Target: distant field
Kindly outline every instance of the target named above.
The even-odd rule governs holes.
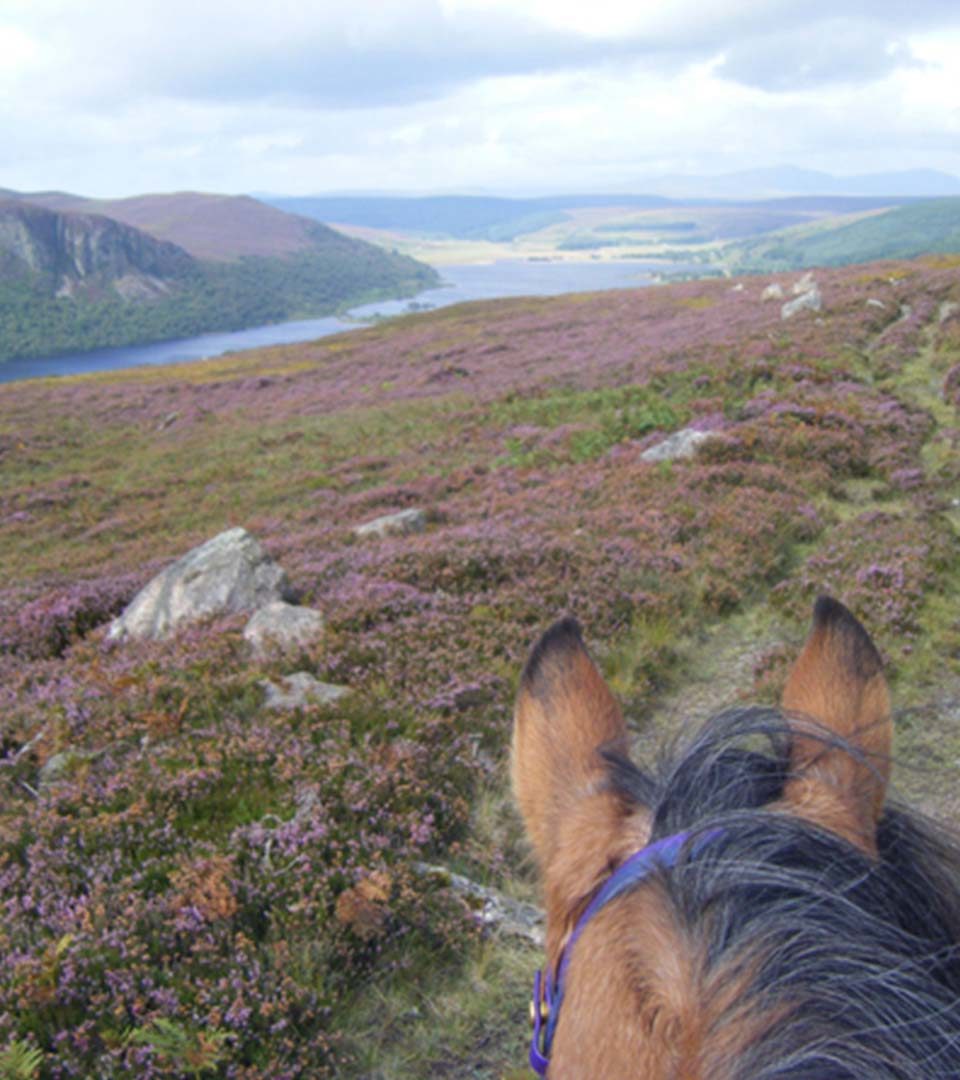
[[[723,241],[793,225],[833,219],[821,211],[773,211],[762,208],[685,208],[680,221],[676,210],[633,210],[617,205],[570,210],[558,219],[507,240],[469,239],[406,233],[398,229],[381,229],[339,221],[332,224],[340,231],[398,251],[434,265],[488,262],[500,259],[620,259],[632,257],[676,257],[684,260],[693,255],[712,255]]]
[[[756,272],[822,265],[844,265],[876,258],[913,256],[926,251],[960,251],[957,207],[960,200],[930,200],[897,207],[881,199],[811,198],[752,203],[681,203],[641,208],[624,202],[569,206],[543,222],[528,214],[512,219],[515,229],[460,231],[463,235],[443,234],[441,219],[433,231],[408,230],[400,224],[374,226],[339,220],[334,224],[343,231],[435,265],[515,259],[618,259],[640,257],[703,263],[706,269]],[[353,208],[355,216],[364,217],[362,209]]]

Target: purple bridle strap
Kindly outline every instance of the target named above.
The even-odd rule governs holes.
[[[548,973],[536,971],[533,990],[533,1031],[529,1055],[530,1066],[540,1076],[545,1076],[549,1063],[549,1053],[562,1002],[567,971],[574,946],[589,922],[606,904],[639,884],[656,870],[675,866],[691,836],[691,832],[681,832],[651,844],[630,856],[602,885],[579,918],[571,935],[562,952],[555,979]],[[723,829],[712,829],[698,835],[692,842],[689,853],[692,858],[706,845],[722,834]],[[546,1016],[544,1024],[544,1005]]]
[[[550,995],[541,970],[537,970],[534,977],[533,998],[533,1031],[529,1054],[529,1062],[532,1069],[540,1076],[545,1076],[546,1070],[549,1063],[548,1058],[540,1051],[541,1041],[541,1035],[544,1028],[544,1018],[542,1008],[544,1004],[550,1009]],[[547,1044],[544,1049],[549,1049]]]

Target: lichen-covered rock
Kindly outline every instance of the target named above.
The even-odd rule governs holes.
[[[784,291],[781,284],[774,282],[765,287],[760,297],[763,301],[784,299]]]
[[[265,554],[258,542],[244,528],[234,528],[224,532],[189,552],[148,583],[109,628],[108,639],[159,639],[167,636],[179,626],[213,616],[255,611],[270,602],[290,598],[290,587],[284,572],[275,561]]]
[[[321,682],[307,672],[297,672],[281,678],[279,684],[269,680],[263,680],[260,684],[266,693],[264,705],[267,709],[291,711],[311,705],[323,705],[332,704],[351,692],[349,688]]]
[[[698,446],[711,437],[710,433],[698,430],[687,428],[674,433],[661,442],[650,447],[641,453],[641,459],[648,462],[659,462],[692,458]]]
[[[287,653],[304,650],[321,639],[325,629],[323,616],[315,609],[293,605],[283,601],[273,601],[257,611],[247,623],[243,635],[258,656],[268,655],[272,651]]]
[[[354,528],[353,533],[357,538],[376,537],[384,537],[390,535],[401,535],[424,532],[426,525],[426,515],[422,509],[408,509],[395,513],[382,516]]]

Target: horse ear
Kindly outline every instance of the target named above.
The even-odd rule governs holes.
[[[545,879],[549,926],[551,913],[563,922],[572,907],[609,871],[609,864],[645,844],[650,832],[644,812],[628,803],[607,784],[607,771],[599,750],[607,749],[626,754],[627,734],[619,706],[586,651],[576,620],[566,619],[552,626],[534,647],[523,673],[515,713],[512,755],[512,775],[515,795]]]
[[[783,800],[790,811],[844,837],[872,856],[876,854],[876,828],[882,809],[889,777],[892,734],[889,694],[879,654],[865,629],[841,603],[822,595],[815,604],[812,630],[787,680],[781,701],[792,726],[791,777],[785,786]]]

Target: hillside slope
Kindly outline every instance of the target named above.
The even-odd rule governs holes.
[[[942,198],[922,201],[865,217],[852,223],[821,227],[812,232],[794,231],[774,234],[733,245],[724,251],[723,258],[733,269],[764,271],[796,269],[819,266],[841,266],[884,258],[910,258],[926,253],[950,253],[960,251],[960,198]]]
[[[103,204],[60,193],[46,193],[34,204],[29,196],[0,200],[0,360],[117,345],[125,345],[329,314],[341,306],[383,296],[409,295],[438,282],[437,274],[424,264],[341,234],[312,221],[283,213],[250,199],[208,196],[152,196]],[[126,223],[92,210],[120,212]]]
[[[774,701],[821,590],[842,598],[865,623],[884,655],[893,690],[898,790],[948,821],[957,821],[960,748],[960,456],[960,259],[938,258],[817,272],[823,307],[784,320],[762,277],[553,298],[465,304],[324,340],[175,367],[0,386],[0,866],[6,917],[0,921],[0,1045],[37,1049],[46,1075],[158,1078],[195,1072],[250,1077],[524,1077],[530,976],[542,959],[538,947],[484,930],[476,909],[453,890],[446,867],[520,899],[536,899],[532,868],[507,791],[512,699],[528,646],[560,614],[575,614],[644,751],[733,701]],[[285,569],[301,602],[323,612],[324,639],[287,656],[252,657],[238,616],[199,623],[169,641],[116,644],[105,640],[106,624],[155,573],[224,528],[245,525]],[[262,684],[298,671],[353,690],[334,704],[268,710]],[[424,532],[359,539],[355,525],[412,506],[425,510]],[[692,458],[656,463],[643,452],[687,427],[709,434]]]

